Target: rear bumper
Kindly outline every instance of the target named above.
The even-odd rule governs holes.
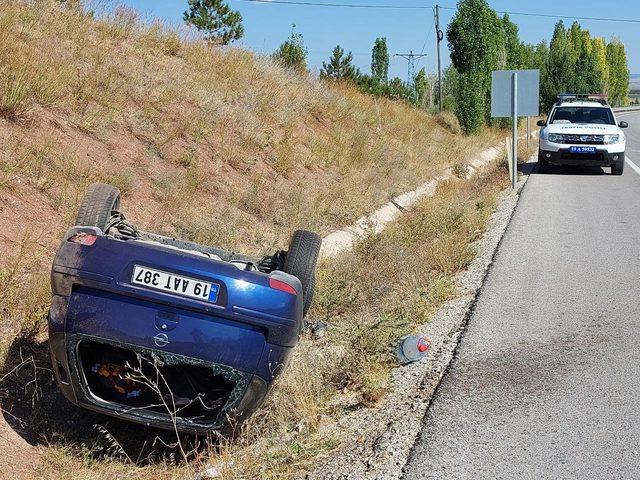
[[[540,150],[539,154],[546,163],[556,165],[579,166],[611,166],[625,160],[625,152],[611,152],[601,149],[597,149],[595,154],[591,153],[571,153],[568,148],[561,148],[556,151]]]

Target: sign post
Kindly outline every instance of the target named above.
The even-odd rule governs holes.
[[[512,157],[513,161],[512,172],[512,188],[515,188],[517,183],[517,175],[518,129],[518,73],[513,71],[512,76],[512,146],[513,150]]]
[[[491,116],[495,118],[512,117],[512,152],[511,159],[512,163],[511,174],[512,189],[517,185],[518,116],[539,116],[539,70],[501,70],[492,72],[491,111]],[[529,132],[527,128],[527,145]]]

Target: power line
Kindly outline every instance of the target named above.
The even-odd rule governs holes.
[[[309,1],[289,0],[236,0],[251,3],[276,4],[304,6],[343,8],[374,9],[416,10],[425,10],[434,8],[434,6],[428,5],[401,5],[379,4],[366,4],[327,3]],[[496,11],[496,13],[518,16],[524,16],[544,18],[567,19],[589,21],[599,21],[625,23],[640,23],[640,19],[604,17],[589,17],[572,15],[550,14],[516,11]],[[441,6],[440,8],[446,10],[456,10],[458,7],[451,7]]]
[[[428,31],[423,45],[421,49],[420,54],[423,54],[426,48],[427,43],[430,38],[430,36],[434,27],[432,24]]]
[[[595,21],[620,22],[621,23],[640,23],[640,19],[627,19],[621,18],[599,17],[588,17],[565,15],[551,14],[547,14],[528,12],[497,11],[496,11],[496,13],[512,15],[526,16],[544,18],[567,19],[572,20]],[[439,7],[448,10],[456,10],[456,7]]]
[[[405,6],[399,5],[389,5],[381,4],[377,5],[373,4],[354,4],[332,3],[309,2],[305,1],[289,0],[238,0],[253,3],[278,4],[306,6],[330,7],[351,8],[360,8],[369,9],[373,8],[380,9],[400,9],[404,10],[411,9],[427,9],[432,7],[419,5],[409,5]]]

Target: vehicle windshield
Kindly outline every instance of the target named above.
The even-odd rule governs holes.
[[[557,123],[594,124],[601,124],[614,125],[615,123],[611,109],[604,107],[566,107],[562,106],[555,109],[552,115],[550,122],[552,124]]]

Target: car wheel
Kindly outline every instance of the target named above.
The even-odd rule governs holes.
[[[538,167],[538,172],[541,173],[546,173],[548,170],[549,164],[543,157],[540,151],[538,154],[538,163],[537,161]]]
[[[120,191],[116,188],[110,185],[101,183],[92,183],[89,187],[80,205],[76,219],[76,225],[89,226],[94,226],[99,228],[104,231],[111,217],[112,211],[120,209]]]
[[[312,232],[301,230],[295,231],[291,239],[284,266],[284,272],[293,275],[299,279],[302,285],[303,291],[303,313],[306,314],[310,307],[312,302],[315,284],[315,271],[322,241],[321,237],[317,234]]]
[[[620,161],[615,164],[611,166],[611,171],[612,175],[622,175],[624,170],[624,160]]]

